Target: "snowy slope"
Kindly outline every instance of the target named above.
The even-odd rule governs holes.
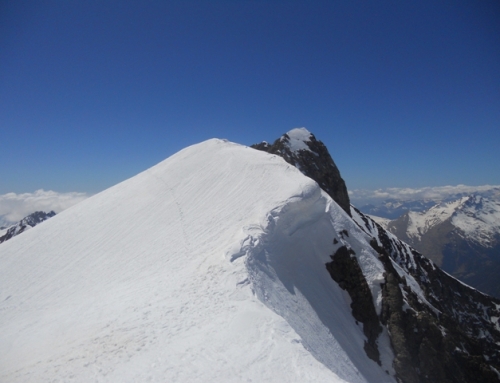
[[[463,236],[485,247],[491,247],[495,241],[495,236],[500,236],[500,200],[494,200],[474,195],[467,198],[457,211],[453,215],[451,223],[460,230]]]
[[[32,382],[49,381],[82,382],[250,381],[261,382],[394,382],[393,378],[366,356],[363,347],[365,336],[351,315],[350,298],[330,277],[325,266],[334,250],[345,243],[355,251],[379,310],[383,267],[366,241],[367,237],[347,215],[310,179],[278,157],[221,140],[210,140],[186,149],[142,173],[84,201],[25,233],[6,242],[0,248],[0,382]],[[383,368],[391,371],[392,357],[385,332],[379,339]],[[337,233],[347,229],[350,235],[348,239]]]
[[[423,212],[414,212],[412,211],[408,212],[409,219],[407,231],[409,237],[415,240],[420,240],[422,235],[423,235],[429,231],[429,229],[445,221],[451,217],[456,210],[460,208],[469,197],[463,197],[453,201],[440,203]]]
[[[387,230],[388,225],[391,221],[390,219],[382,217],[380,217],[372,215],[367,215],[367,216]]]

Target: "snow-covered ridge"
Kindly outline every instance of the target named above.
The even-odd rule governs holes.
[[[389,231],[384,233],[392,243],[397,243],[399,246],[399,252],[406,255],[405,260],[400,256],[395,255],[392,263],[395,269],[400,276],[405,278],[409,287],[422,303],[426,304],[430,309],[436,313],[440,312],[432,304],[428,302],[422,289],[419,284],[409,271],[416,270],[418,266],[413,254],[413,249],[407,244],[401,241]],[[352,214],[353,220],[362,228],[366,228],[365,233],[376,239],[379,246],[383,246],[380,240],[381,234],[379,228],[375,225],[373,221],[369,220],[365,222],[360,214],[360,212],[353,208]],[[408,302],[404,299],[406,306],[409,307]],[[428,283],[428,278],[424,280]],[[434,267],[434,266],[431,261],[431,266]],[[404,291],[402,296],[405,296]]]
[[[367,215],[367,216],[387,230],[388,224],[389,224],[391,220],[387,218],[380,217],[371,215]]]
[[[484,366],[500,369],[497,360],[500,338],[496,327],[500,302],[463,285],[356,209],[346,212],[322,185],[335,166],[323,144],[311,135],[310,145],[319,155],[302,150],[293,157],[285,146],[274,147],[280,155],[303,165],[301,171],[279,156],[216,139],[186,148],[163,162],[71,208],[0,247],[0,381],[17,382],[59,381],[150,382],[179,381],[394,382],[398,380],[432,383],[445,375],[449,381],[468,382],[487,375]],[[315,165],[322,166],[325,161],[326,177],[316,176]],[[444,356],[436,366],[434,355]]]
[[[325,192],[350,215],[350,206],[348,193],[345,183],[340,174],[340,172],[330,155],[326,146],[305,128],[296,128],[286,133],[276,140],[271,144],[264,142],[252,145],[252,148],[264,151],[271,154],[275,154],[283,158],[284,160],[298,169],[305,175],[316,181]]]
[[[338,246],[345,245],[354,250],[378,307],[383,268],[355,223],[309,178],[279,157],[221,140],[211,140],[185,149],[142,173],[86,200],[0,246],[0,380],[12,382],[34,382],[55,380],[82,382],[183,381],[394,382],[393,378],[365,355],[363,330],[352,318],[349,297],[328,275],[324,265]],[[383,368],[391,371],[392,359],[387,332],[379,337]]]
[[[421,213],[412,211],[408,212],[409,219],[408,226],[408,236],[412,237],[417,240],[432,227],[443,222],[451,217],[457,209],[459,209],[470,197],[463,197],[454,201],[440,203]]]

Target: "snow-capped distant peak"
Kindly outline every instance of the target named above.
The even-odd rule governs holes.
[[[473,241],[485,247],[491,247],[493,242],[494,237],[500,235],[500,202],[476,195],[472,195],[464,200],[464,201],[454,213],[452,219],[452,223],[464,233],[464,235]]]
[[[284,135],[281,139],[283,141],[287,140],[287,145],[292,152],[296,152],[300,150],[311,150],[307,144],[310,140],[312,135],[306,128],[302,127],[303,128],[296,128],[291,130]]]
[[[440,203],[423,212],[409,212],[408,233],[409,236],[415,239],[420,239],[422,235],[426,233],[432,227],[443,222],[451,217],[457,209],[461,207],[470,197],[463,197],[453,201]]]

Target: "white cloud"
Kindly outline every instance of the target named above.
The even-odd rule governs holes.
[[[46,191],[41,189],[31,193],[25,193],[21,194],[11,193],[0,195],[0,220],[4,224],[16,222],[28,215],[36,211],[43,211],[48,212],[52,210],[58,213],[89,197],[86,193],[73,192],[65,193],[60,193],[53,191]]]
[[[393,199],[405,201],[420,200],[441,200],[461,194],[465,194],[480,193],[500,191],[500,185],[487,185],[477,186],[458,185],[454,186],[427,187],[419,188],[389,188],[373,190],[356,189],[349,192],[350,198],[353,203],[377,203],[389,199]]]

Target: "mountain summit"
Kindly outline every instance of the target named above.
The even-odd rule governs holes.
[[[305,128],[295,128],[279,138],[272,144],[265,142],[258,144],[252,145],[253,148],[278,155],[297,168],[303,173],[318,183],[323,190],[327,192],[334,201],[350,216],[350,203],[346,185],[340,174],[339,170],[335,164],[326,147],[322,142],[317,140],[314,135]]]
[[[279,156],[215,138],[187,148],[142,173],[88,199],[0,246],[0,381],[15,382],[63,381],[71,382],[260,381],[305,382],[495,382],[499,380],[500,302],[471,288],[442,272],[431,262],[351,206],[348,213],[319,185],[327,185],[326,180],[314,181],[315,167],[296,162],[300,170]],[[288,132],[281,153],[301,157],[323,155],[303,129]],[[329,168],[321,170],[329,179]]]

